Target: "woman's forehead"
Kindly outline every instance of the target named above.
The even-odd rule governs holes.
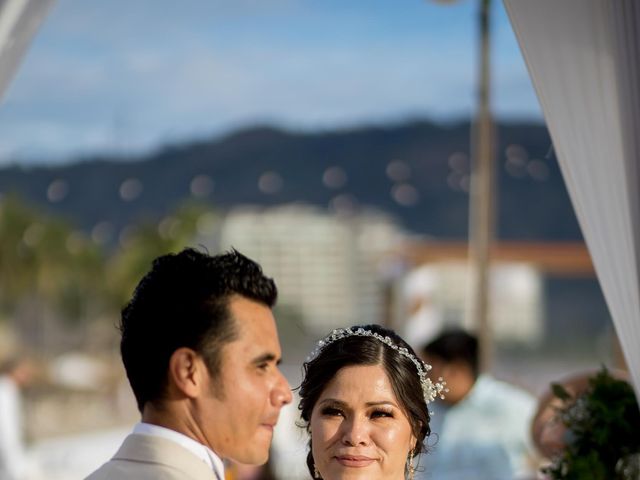
[[[375,400],[391,400],[398,403],[388,375],[382,365],[350,365],[340,369],[327,384],[320,395],[320,399],[328,397],[339,399],[347,399],[353,402],[362,402],[366,403]]]

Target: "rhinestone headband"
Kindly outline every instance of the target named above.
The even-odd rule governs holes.
[[[375,332],[359,327],[357,329],[349,328],[342,328],[333,330],[329,335],[319,341],[314,349],[306,360],[307,363],[313,360],[329,345],[339,340],[354,336],[371,337],[385,344],[407,358],[412,361],[416,368],[422,389],[424,398],[426,405],[432,402],[438,397],[444,399],[444,392],[449,391],[445,388],[447,384],[440,378],[438,382],[434,383],[426,374],[432,367],[417,358],[404,347],[399,346],[388,336],[383,336]]]

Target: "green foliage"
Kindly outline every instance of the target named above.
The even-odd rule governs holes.
[[[12,319],[16,323],[30,320],[21,316],[28,315],[42,319],[50,317],[51,312],[68,324],[87,321],[105,315],[113,318],[130,295],[138,280],[150,267],[152,260],[159,255],[180,250],[193,242],[203,217],[210,223],[218,218],[205,207],[194,204],[185,204],[158,223],[148,221],[129,228],[123,246],[110,252],[67,222],[36,209],[16,197],[8,196],[0,200],[0,318]],[[19,308],[26,303],[31,306],[27,314]]]
[[[544,472],[555,480],[630,480],[639,478],[640,473],[637,469],[637,461],[640,454],[640,410],[632,387],[626,382],[612,377],[604,367],[599,373],[590,379],[587,391],[574,398],[562,386],[553,385],[553,394],[563,401],[563,406],[558,412],[559,418],[566,427],[570,438],[567,446],[560,456]]]
[[[0,204],[0,283],[0,305],[4,311],[13,311],[21,302],[39,299],[55,308],[66,318],[75,320],[84,313],[87,299],[95,292],[99,280],[102,276],[103,259],[101,253],[97,247],[87,240],[86,236],[74,230],[68,223],[40,212],[15,197],[9,197]],[[85,296],[74,295],[79,289],[85,292]]]
[[[36,275],[37,268],[36,256],[24,241],[31,234],[34,238],[38,233],[37,215],[33,211],[14,197],[10,197],[3,200],[0,212],[0,273],[0,297],[2,305],[9,307],[13,306],[11,300],[20,297],[31,288],[33,288],[33,279]]]
[[[192,244],[198,229],[198,223],[203,215],[212,215],[205,207],[197,204],[188,203],[181,206],[174,212],[163,219],[158,223],[146,221],[134,226],[124,240],[124,245],[112,256],[107,269],[107,274],[109,293],[111,300],[119,308],[128,300],[141,277],[150,269],[152,261],[157,257],[169,253],[175,253]]]

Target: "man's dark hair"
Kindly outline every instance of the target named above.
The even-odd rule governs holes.
[[[455,329],[444,332],[435,339],[423,347],[423,351],[425,355],[439,358],[446,363],[461,362],[469,366],[471,369],[475,379],[479,374],[478,338],[477,337],[461,329]]]
[[[220,351],[223,345],[234,340],[238,334],[228,308],[229,301],[233,295],[238,295],[272,308],[277,300],[277,289],[272,279],[266,277],[258,264],[235,250],[224,254],[213,256],[188,248],[177,254],[170,254],[158,257],[153,262],[151,270],[141,279],[130,301],[122,311],[120,328],[122,336],[120,354],[140,412],[146,403],[161,399],[165,392],[169,360],[174,351],[183,347],[191,348],[203,357],[212,376],[217,375],[220,365]]]
[[[417,441],[414,453],[420,453],[424,448],[424,439],[430,435],[430,416],[424,397],[422,387],[415,364],[408,358],[379,340],[370,336],[350,336],[332,343],[320,351],[317,357],[304,363],[304,378],[299,388],[300,399],[299,408],[304,427],[309,431],[312,411],[322,393],[340,369],[349,366],[361,366],[378,365],[382,366],[388,377],[393,390],[411,426],[412,432]],[[361,328],[390,338],[396,346],[406,348],[408,352],[415,356],[413,349],[399,336],[393,331],[378,325],[351,326],[352,331]],[[314,476],[314,462],[312,444],[310,439],[307,460],[308,471]]]

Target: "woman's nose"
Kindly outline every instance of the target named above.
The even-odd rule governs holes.
[[[351,446],[366,445],[369,443],[369,430],[366,421],[363,419],[352,418],[344,421],[342,424],[342,440],[343,444]]]

